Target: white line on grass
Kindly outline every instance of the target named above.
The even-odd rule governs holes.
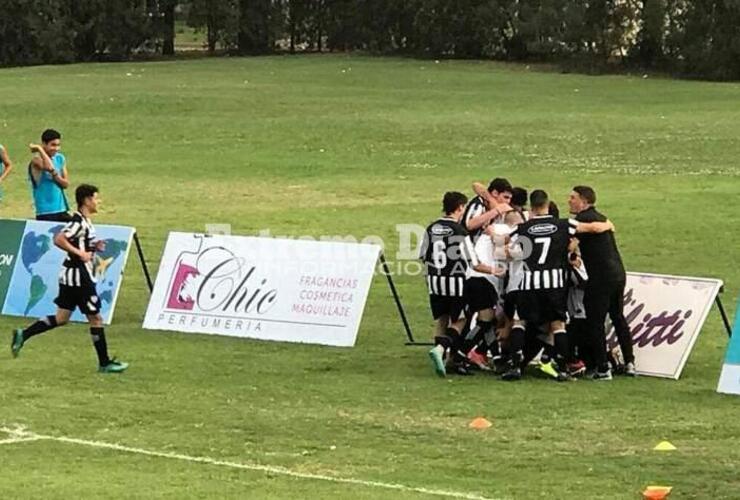
[[[223,461],[208,457],[191,456],[177,453],[156,451],[99,441],[95,441],[63,436],[42,435],[29,431],[17,425],[15,428],[0,427],[0,431],[10,435],[10,439],[2,440],[0,444],[6,444],[42,440],[47,440],[113,450],[129,453],[155,457],[179,460],[251,471],[255,471],[304,479],[317,480],[346,484],[418,493],[430,495],[471,500],[497,500],[492,498],[482,496],[472,493],[423,488],[394,483],[389,483],[308,473],[294,471],[284,467],[263,465],[250,463],[242,463]]]
[[[32,441],[36,441],[42,439],[41,437],[37,436],[28,436],[30,437],[18,438],[11,438],[3,440],[0,440],[0,445],[19,443]]]

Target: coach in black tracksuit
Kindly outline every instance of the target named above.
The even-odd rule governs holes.
[[[585,290],[584,303],[588,336],[592,340],[594,361],[596,365],[595,379],[612,379],[607,359],[605,320],[608,313],[613,324],[624,359],[625,371],[628,375],[635,375],[635,370],[631,334],[623,313],[626,273],[612,231],[602,233],[578,234],[582,258],[589,275],[589,280]],[[585,186],[575,186],[569,200],[570,210],[579,222],[604,222],[608,219],[595,209],[596,195],[592,188]]]

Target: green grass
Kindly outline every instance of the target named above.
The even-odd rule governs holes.
[[[19,168],[6,183],[2,217],[21,217],[30,214],[30,194],[22,174],[29,157],[25,148],[47,125],[61,129],[73,183],[92,182],[100,186],[106,207],[98,222],[137,226],[151,265],[156,268],[168,230],[203,231],[205,223],[231,223],[235,234],[253,234],[264,228],[281,235],[370,234],[383,237],[391,261],[398,245],[396,223],[426,224],[437,215],[442,193],[452,188],[469,192],[469,182],[503,174],[521,186],[546,188],[563,207],[571,185],[587,182],[597,188],[600,206],[617,225],[620,248],[629,270],[724,278],[726,303],[732,314],[740,280],[735,250],[738,244],[740,86],[620,76],[592,77],[528,71],[521,67],[487,63],[307,56],[23,68],[0,70],[0,138]],[[225,460],[287,467],[291,470],[479,494],[496,498],[636,498],[646,484],[673,484],[676,498],[736,498],[738,489],[737,398],[714,393],[727,340],[717,313],[712,312],[679,382],[647,378],[600,384],[581,382],[564,386],[537,379],[510,386],[483,376],[443,381],[434,377],[423,349],[404,347],[402,329],[384,280],[374,280],[356,348],[341,349],[145,331],[140,328],[148,297],[143,277],[132,255],[109,336],[113,351],[133,364],[123,377],[98,376],[85,327],[75,325],[30,341],[20,359],[0,358],[0,423],[25,425],[37,433],[69,436]],[[236,470],[48,441],[0,445],[2,497],[121,497],[278,498],[295,497],[422,498],[426,495]],[[397,276],[397,283],[417,338],[428,338],[431,324],[423,281],[420,277]],[[487,432],[470,431],[466,423],[482,414],[494,423]],[[663,438],[679,448],[668,455],[650,451]],[[1,318],[1,332],[19,324],[18,319]]]

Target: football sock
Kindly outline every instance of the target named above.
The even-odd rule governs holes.
[[[100,366],[106,366],[110,361],[108,355],[106,339],[103,327],[91,327],[90,330],[91,337],[98,359]]]
[[[522,362],[523,354],[522,352],[525,344],[525,331],[522,327],[516,326],[511,330],[509,338],[509,343],[512,361],[515,365]]]
[[[489,336],[489,332],[493,330],[494,325],[493,321],[480,321],[478,325],[480,329],[476,345],[476,352],[481,354],[486,355],[489,348],[489,343],[486,341]]]
[[[555,358],[556,362],[560,368],[565,368],[565,362],[568,356],[569,351],[569,347],[568,338],[565,331],[555,331],[554,334],[554,339],[556,356]]]
[[[57,326],[56,316],[50,315],[40,319],[31,325],[23,331],[23,336],[24,342],[36,335],[43,333],[52,329]]]

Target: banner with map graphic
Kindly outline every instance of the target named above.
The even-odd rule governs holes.
[[[3,315],[31,317],[39,317],[51,314],[57,309],[54,300],[58,293],[58,278],[61,266],[66,254],[53,244],[54,235],[63,227],[64,223],[35,221],[0,220],[0,301]],[[135,229],[130,227],[102,225],[96,225],[96,233],[99,240],[106,241],[105,251],[95,253],[94,266],[97,282],[97,291],[101,301],[101,314],[106,325],[111,323],[124,270]],[[70,319],[81,322],[87,319],[76,310]]]

